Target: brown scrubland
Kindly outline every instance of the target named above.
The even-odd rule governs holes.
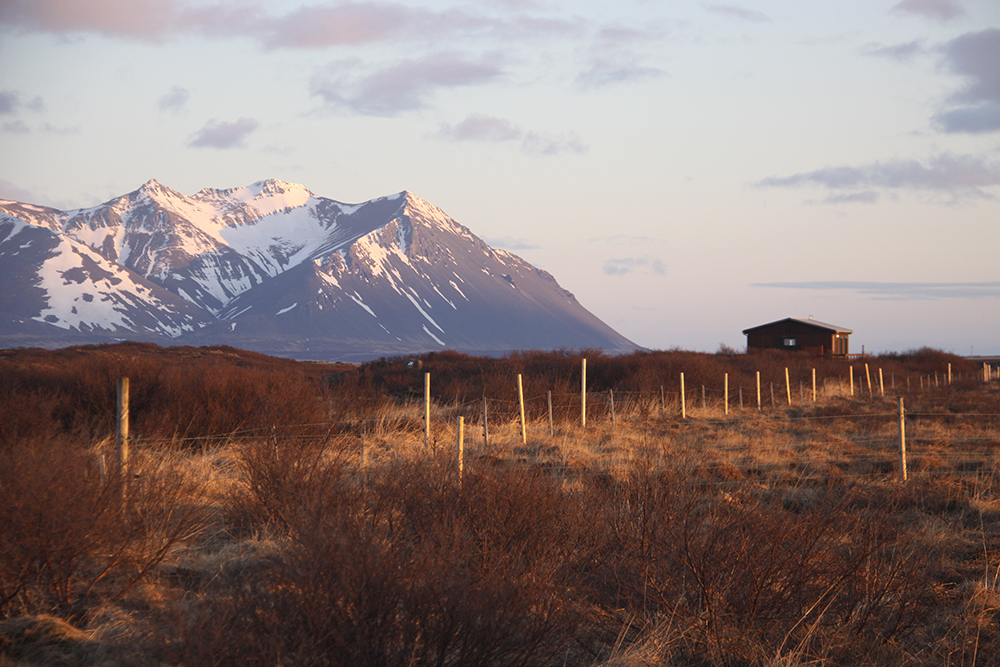
[[[125,343],[107,346],[0,351],[0,667],[36,665],[195,666],[205,665],[510,666],[992,665],[1000,663],[1000,381],[984,382],[982,368],[960,357],[929,349],[848,360],[818,359],[798,354],[664,351],[609,357],[595,350],[521,353],[494,360],[447,352],[354,365],[294,362],[226,348],[171,348]],[[123,471],[115,458],[116,379],[130,377],[130,456]],[[901,480],[898,396],[904,400],[908,479]],[[431,375],[431,433],[424,432],[424,373]],[[587,425],[581,426],[581,364],[587,358]],[[522,440],[517,377],[521,375],[527,416]],[[458,417],[464,418],[464,456],[458,460]],[[681,417],[679,374],[685,377],[685,418]],[[488,441],[483,436],[483,404],[488,410]]]

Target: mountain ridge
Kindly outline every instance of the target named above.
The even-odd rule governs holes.
[[[60,329],[67,337],[128,338],[189,344],[228,344],[258,351],[349,356],[404,354],[448,348],[464,351],[573,348],[587,347],[622,353],[638,348],[589,312],[550,275],[505,250],[492,248],[438,207],[406,191],[352,205],[316,195],[303,185],[272,179],[228,189],[204,188],[190,197],[151,179],[135,190],[93,207],[64,211],[20,202],[0,201],[0,277],[10,297],[0,299],[0,343],[14,346],[39,335],[27,320]],[[42,327],[50,337],[60,338],[59,332]]]

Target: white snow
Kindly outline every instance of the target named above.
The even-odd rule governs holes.
[[[440,331],[444,334],[444,331],[427,313],[419,304],[415,298],[409,294],[403,291],[403,294],[423,316],[426,319],[432,324]]]
[[[355,290],[354,294],[347,293],[347,296],[369,313],[371,315],[377,319],[377,316],[369,306],[364,303],[360,296]]]
[[[467,301],[470,301],[466,295],[462,291],[454,281],[449,281],[450,285],[457,291],[458,291],[461,296]]]
[[[442,340],[435,335],[429,330],[428,330],[427,326],[422,324],[422,329],[441,346],[445,347],[446,345]]]
[[[432,285],[435,292],[443,299],[455,310],[457,310],[457,308],[453,302],[446,297],[444,295],[438,288],[436,285]]]
[[[296,307],[298,306],[298,302],[294,303],[290,306],[278,311],[275,315],[280,315],[290,311]]]

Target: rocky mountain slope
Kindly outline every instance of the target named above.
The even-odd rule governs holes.
[[[226,344],[258,351],[303,358],[363,358],[447,348],[493,355],[515,349],[601,348],[614,353],[637,347],[586,310],[549,275],[507,251],[494,249],[431,204],[407,192],[352,205],[317,196],[301,185],[269,180],[229,190],[205,189],[189,197],[154,181],[94,208],[64,211],[0,199],[0,343],[5,347],[36,345],[50,347],[74,343],[134,339],[171,344]]]

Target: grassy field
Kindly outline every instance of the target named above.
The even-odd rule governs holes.
[[[497,360],[438,352],[415,360],[385,359],[360,366],[298,363],[225,348],[198,349],[126,344],[55,351],[0,351],[0,666],[29,665],[491,665],[631,667],[655,665],[1000,665],[1000,382],[983,383],[981,367],[933,349],[847,361],[819,360],[800,355],[666,352],[605,357],[596,351],[520,354]],[[131,378],[131,458],[123,475],[114,463],[116,378]],[[905,398],[909,479],[900,480],[897,395]],[[580,426],[580,367],[588,359],[588,422]],[[432,374],[431,433],[424,441],[424,373]],[[527,439],[522,441],[517,400],[518,373],[527,399]],[[465,418],[464,456],[459,474],[457,417]],[[685,374],[687,420],[680,415],[679,376]],[[483,397],[489,412],[489,442],[482,442]],[[756,407],[756,373],[763,386],[762,411]]]

